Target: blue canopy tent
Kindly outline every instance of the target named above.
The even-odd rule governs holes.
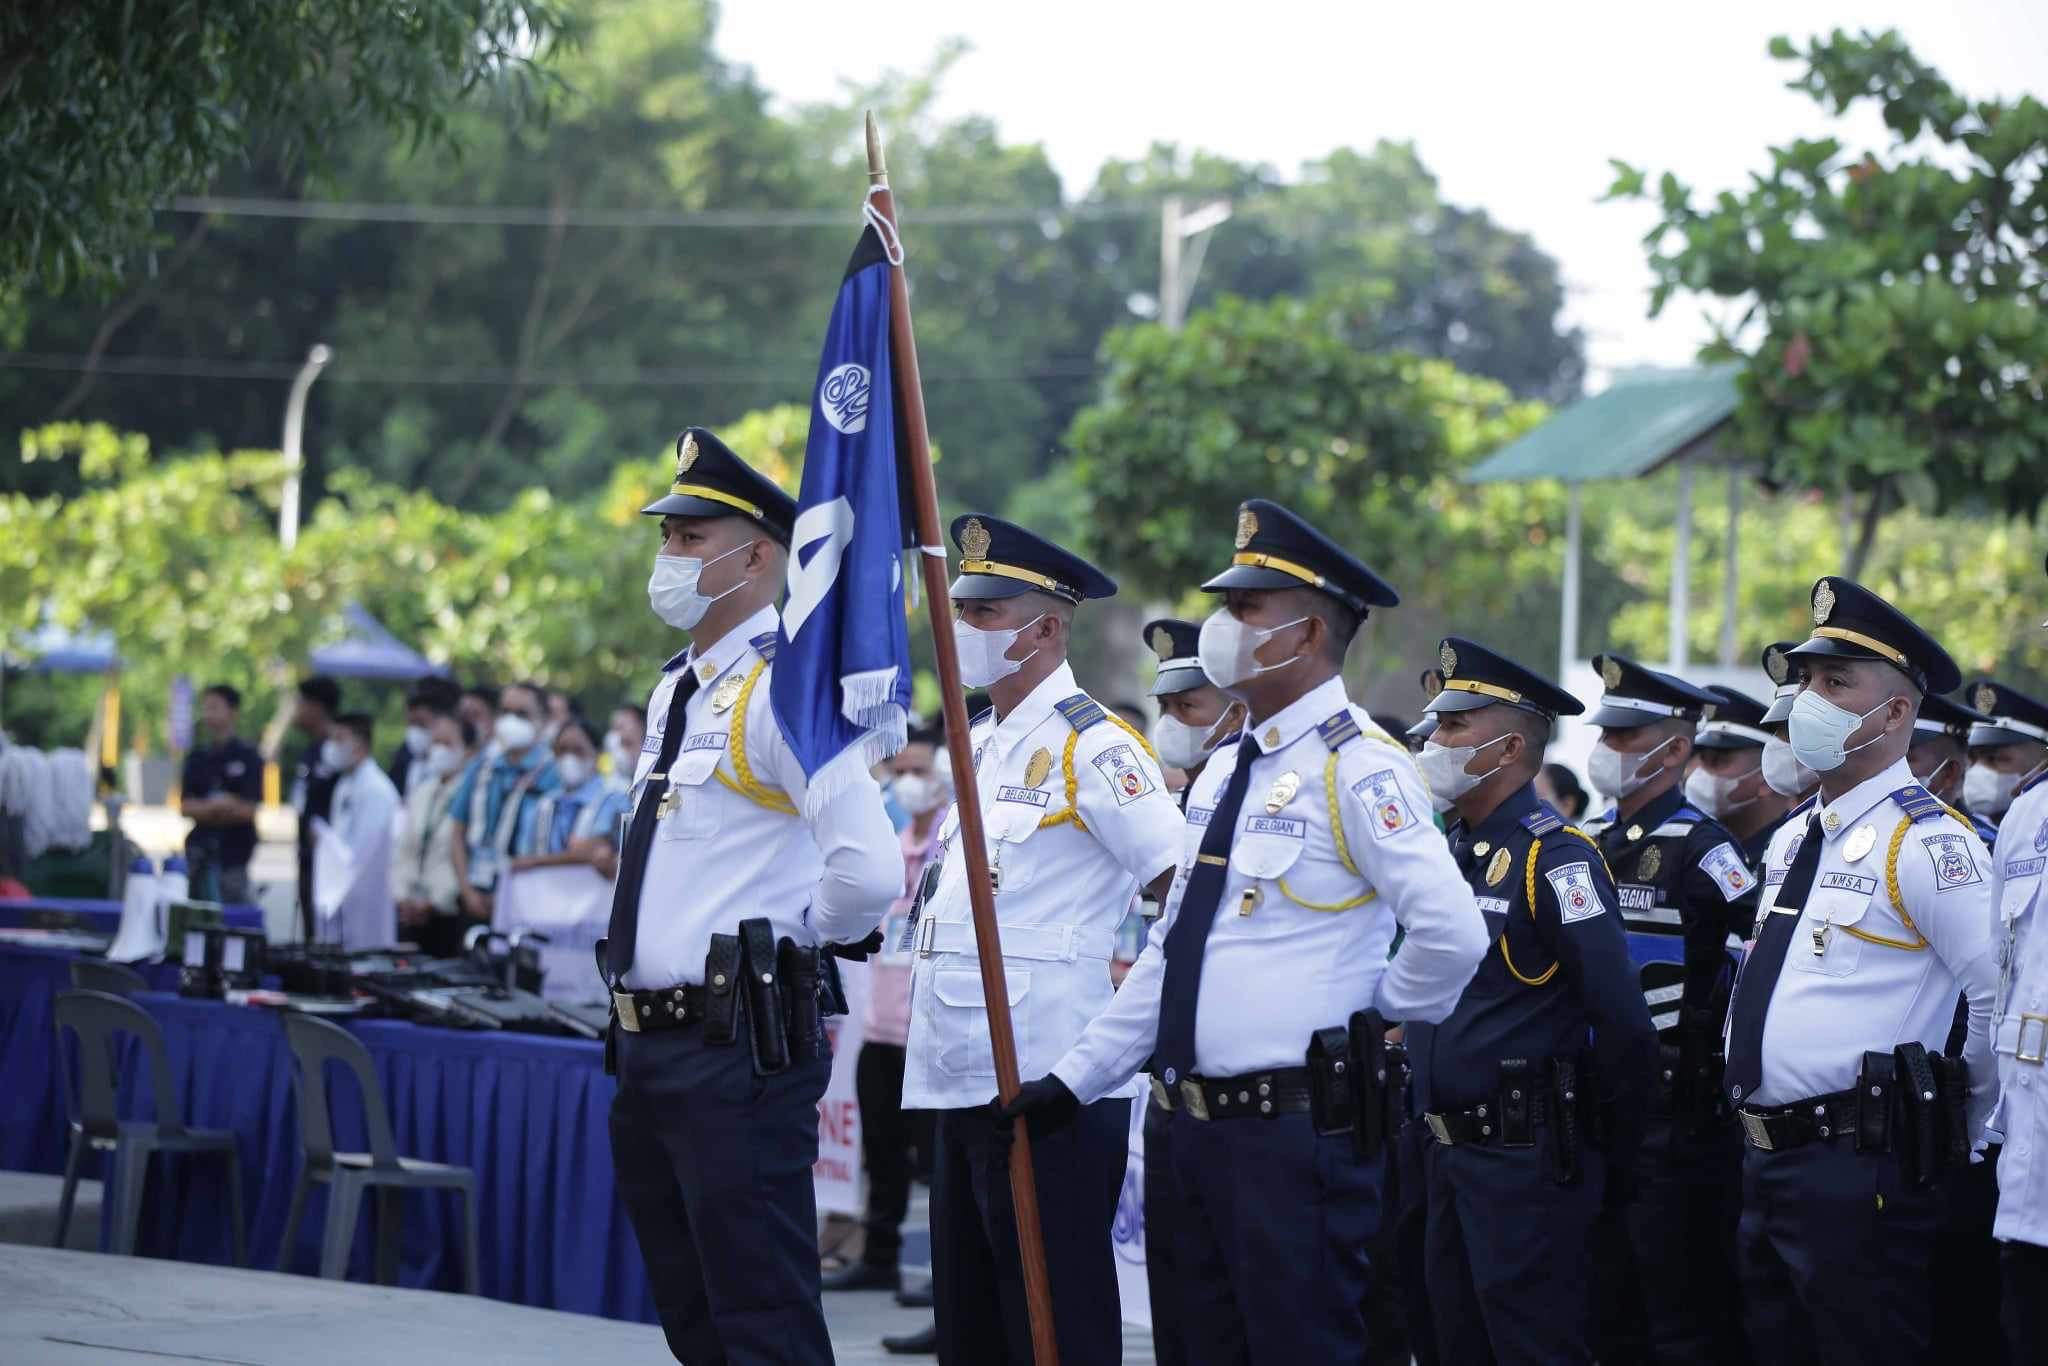
[[[73,673],[105,673],[119,668],[120,660],[111,633],[87,629],[69,630],[46,618],[42,625],[22,640],[22,653],[9,655],[4,661],[10,666],[36,672]]]
[[[444,676],[448,672],[400,641],[358,603],[348,603],[343,612],[346,633],[336,642],[312,650],[309,663],[317,673],[338,677],[392,681],[407,681],[430,676]]]

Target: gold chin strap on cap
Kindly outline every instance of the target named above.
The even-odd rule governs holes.
[[[757,663],[747,677],[735,702],[728,751],[736,777],[728,777],[722,768],[714,768],[714,774],[722,784],[764,808],[788,816],[797,816],[797,808],[785,793],[769,788],[755,777],[747,756],[745,743],[748,706],[756,686],[767,666],[766,660]]]
[[[698,497],[726,505],[752,518],[759,519],[764,517],[764,509],[746,500],[720,490],[701,485],[678,481],[672,485],[672,494]]]
[[[1841,640],[1869,650],[1899,667],[1914,672],[1905,656],[1900,651],[1868,635],[1843,628],[1820,626],[1813,629],[1813,636]]]
[[[1068,601],[1077,601],[1073,591],[1052,577],[1028,569],[987,560],[963,560],[960,567],[962,573],[1003,577],[1026,583]]]
[[[1248,551],[1236,553],[1232,561],[1232,565],[1266,568],[1277,571],[1319,588],[1325,586],[1324,576],[1300,564],[1269,554]]]

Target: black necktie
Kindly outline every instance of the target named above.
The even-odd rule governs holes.
[[[1731,1098],[1738,1101],[1754,1093],[1761,1081],[1761,1046],[1765,1021],[1773,990],[1816,874],[1823,843],[1818,814],[1810,817],[1799,849],[1775,898],[1776,909],[1766,913],[1763,925],[1737,979],[1733,998],[1724,1080]]]
[[[658,809],[670,786],[668,774],[687,728],[686,705],[700,685],[693,667],[676,683],[668,709],[660,749],[626,831],[619,856],[613,903],[609,922],[606,960],[611,983],[618,983],[633,963],[638,915],[647,860],[659,818]]]
[[[1160,1014],[1154,1056],[1162,1077],[1172,1082],[1191,1073],[1194,1061],[1196,1009],[1204,954],[1227,874],[1227,862],[1238,817],[1248,788],[1252,766],[1262,751],[1248,734],[1239,742],[1233,771],[1211,814],[1173,924],[1165,938]]]

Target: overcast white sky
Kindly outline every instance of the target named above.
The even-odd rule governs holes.
[[[1740,183],[1772,144],[1829,130],[1825,114],[1782,86],[1791,68],[1766,57],[1771,34],[1893,27],[1967,96],[2048,92],[2048,4],[2040,0],[1816,0],[1812,3],[1506,5],[1492,0],[1433,6],[1274,0],[1244,4],[1045,0],[1029,6],[910,0],[828,6],[813,0],[726,0],[717,46],[781,98],[798,102],[836,97],[844,80],[870,80],[886,68],[920,68],[944,37],[964,36],[974,49],[949,78],[943,110],[993,116],[1007,140],[1043,143],[1072,196],[1084,191],[1105,158],[1135,156],[1157,139],[1293,169],[1337,146],[1412,139],[1451,202],[1488,209],[1500,222],[1525,231],[1561,262],[1598,384],[1614,366],[1687,363],[1706,331],[1697,306],[1676,300],[1655,323],[1643,317],[1648,278],[1638,240],[1653,218],[1646,206],[1600,204],[1614,157],[1664,170],[1708,191]],[[1873,118],[1837,135],[1876,142],[1881,129]]]

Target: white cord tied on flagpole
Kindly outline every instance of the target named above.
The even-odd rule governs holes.
[[[901,266],[905,258],[904,248],[894,222],[874,205],[875,196],[886,191],[887,186],[877,185],[870,187],[863,205],[863,219],[876,230],[883,243],[886,255],[892,266]]]

